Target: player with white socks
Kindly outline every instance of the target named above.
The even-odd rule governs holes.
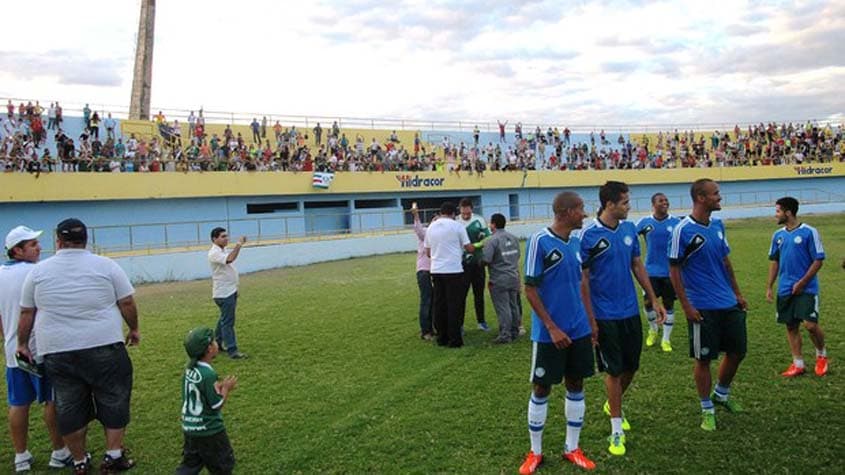
[[[551,226],[534,234],[526,245],[525,274],[526,296],[532,308],[532,338],[533,344],[531,378],[533,390],[528,407],[528,421],[531,449],[519,470],[520,475],[532,475],[543,462],[542,438],[547,417],[549,396],[552,386],[564,382],[566,389],[565,414],[567,421],[566,440],[563,459],[587,470],[595,469],[595,464],[585,456],[579,447],[579,439],[585,412],[583,379],[594,374],[593,347],[597,337],[597,326],[588,317],[580,296],[581,274],[580,241],[570,232],[581,227],[584,217],[583,201],[575,192],[562,192],[556,196],[553,203],[554,221]]]
[[[673,306],[676,296],[669,277],[669,268],[668,249],[673,229],[680,223],[680,218],[669,214],[669,201],[665,194],[657,192],[651,198],[653,210],[652,215],[641,218],[636,224],[637,233],[644,238],[647,251],[645,266],[653,289],[657,297],[661,299],[666,312],[666,318],[663,324],[663,331],[661,347],[664,352],[672,352],[671,339],[674,321],[674,315]],[[650,300],[646,297],[644,301],[644,308],[649,325],[649,330],[646,340],[646,346],[651,347],[655,345],[658,339],[660,326],[657,322],[657,315]]]

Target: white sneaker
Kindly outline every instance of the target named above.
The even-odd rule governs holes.
[[[32,465],[34,462],[34,457],[30,455],[31,456],[19,462],[15,462],[15,472],[27,472],[31,470]]]

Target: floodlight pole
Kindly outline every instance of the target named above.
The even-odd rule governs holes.
[[[150,106],[152,75],[153,43],[154,37],[155,5],[155,0],[142,0],[135,56],[135,62],[133,72],[133,81],[130,105],[129,118],[136,120],[150,120]]]

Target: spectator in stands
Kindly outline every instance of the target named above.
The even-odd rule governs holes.
[[[106,129],[107,133],[107,139],[115,140],[115,136],[114,132],[116,125],[116,121],[112,118],[112,114],[109,112],[106,119],[104,121],[104,125]]]
[[[108,473],[130,469],[136,464],[124,454],[123,441],[130,414],[129,404],[132,386],[132,364],[127,353],[122,332],[122,321],[130,328],[125,340],[126,345],[137,345],[140,340],[136,305],[133,298],[134,290],[123,270],[112,260],[92,254],[85,249],[87,242],[87,227],[78,219],[66,219],[57,226],[57,251],[55,256],[36,265],[23,283],[17,350],[23,358],[33,361],[28,343],[36,318],[35,335],[37,352],[44,357],[46,373],[54,383],[58,427],[73,455],[75,474],[88,473],[90,459],[85,450],[87,426],[91,416],[98,417],[105,429],[107,449],[101,464],[101,472]]]
[[[313,131],[315,139],[315,143],[317,146],[321,145],[322,136],[322,132],[323,130],[318,121],[316,125],[313,129]]]
[[[85,124],[85,128],[86,130],[90,128],[91,109],[90,108],[88,104],[86,103],[83,109],[83,121]]]

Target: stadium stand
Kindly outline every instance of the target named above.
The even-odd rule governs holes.
[[[275,171],[438,171],[478,173],[515,170],[585,170],[770,165],[842,161],[845,154],[842,126],[807,124],[761,124],[721,131],[665,131],[625,134],[606,130],[572,133],[565,127],[529,128],[517,123],[502,137],[498,131],[480,130],[476,125],[470,130],[391,130],[340,127],[337,122],[295,127],[255,116],[249,125],[206,122],[201,111],[171,121],[160,112],[152,121],[114,120],[116,139],[108,140],[103,122],[108,111],[83,111],[83,117],[64,116],[59,129],[45,130],[43,114],[48,113],[48,124],[54,116],[36,102],[16,106],[9,101],[6,114],[0,121],[0,171],[40,173],[44,172]],[[99,139],[94,138],[94,128],[88,128],[93,113],[100,116]]]

